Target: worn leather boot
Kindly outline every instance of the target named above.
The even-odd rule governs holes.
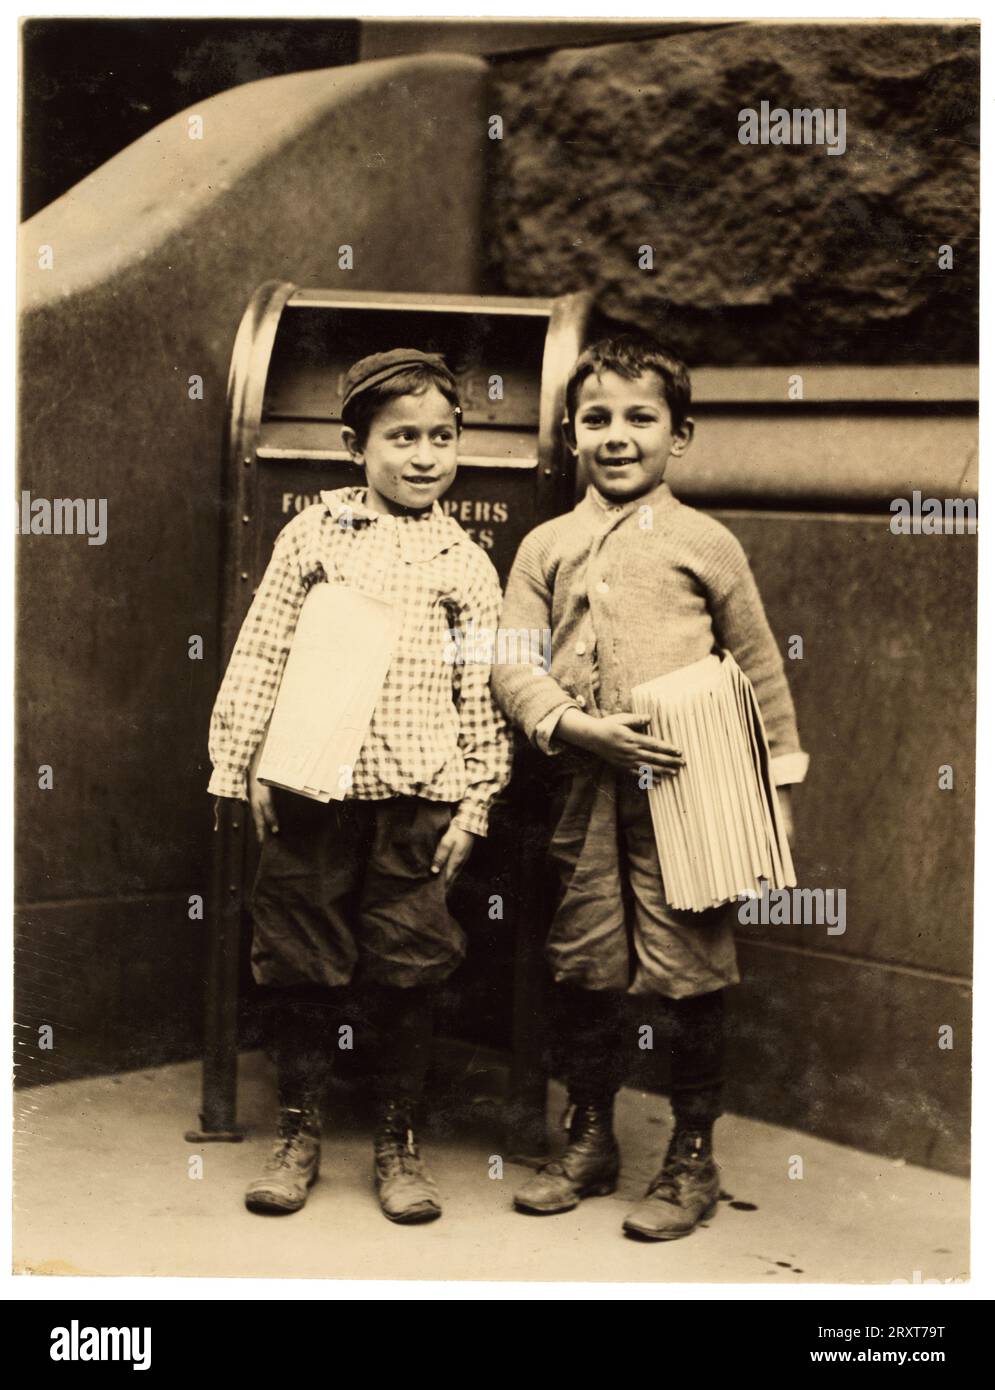
[[[374,1142],[374,1181],[382,1211],[392,1221],[403,1224],[412,1224],[434,1220],[442,1214],[439,1192],[420,1155],[412,1127],[412,1105],[402,1100],[391,1100],[381,1105]]]
[[[245,1194],[245,1205],[254,1212],[283,1214],[297,1211],[304,1206],[310,1187],[318,1177],[320,1165],[320,1115],[315,1102],[305,1102],[297,1106],[281,1105],[278,1126],[278,1139],[260,1177],[249,1184]]]
[[[650,1184],[646,1196],[627,1214],[622,1227],[629,1234],[653,1240],[669,1240],[689,1235],[699,1223],[714,1214],[720,1194],[719,1170],[713,1159],[705,1133],[694,1130],[681,1130],[675,1134],[661,1169]]]
[[[568,1113],[568,1145],[561,1157],[545,1164],[514,1195],[514,1204],[518,1209],[540,1213],[558,1213],[572,1210],[584,1197],[610,1194],[616,1188],[620,1164],[619,1150],[612,1129],[613,1099],[603,1101],[574,1103]]]

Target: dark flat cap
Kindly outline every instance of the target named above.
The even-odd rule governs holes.
[[[412,367],[419,366],[430,366],[442,372],[455,383],[454,379],[442,356],[436,353],[427,353],[416,349],[398,348],[364,357],[349,368],[343,383],[343,408],[356,395],[375,386]]]

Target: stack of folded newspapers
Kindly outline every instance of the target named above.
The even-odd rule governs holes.
[[[648,794],[667,903],[677,910],[702,911],[745,895],[762,896],[764,880],[771,889],[796,886],[796,878],[775,789],[771,781],[769,748],[753,686],[727,651],[633,688],[633,712],[649,716],[647,732],[681,750],[686,763],[675,776],[656,772]]]
[[[343,584],[321,582],[309,589],[300,613],[257,772],[260,781],[324,802],[344,799],[352,782],[352,772],[387,674],[400,622],[395,607]]]

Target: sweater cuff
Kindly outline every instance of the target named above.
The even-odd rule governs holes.
[[[209,795],[235,799],[243,801],[247,801],[246,780],[246,773],[231,768],[217,767],[213,769],[207,790]]]
[[[505,713],[522,731],[530,742],[534,741],[538,725],[557,710],[562,711],[563,705],[574,705],[579,703],[573,696],[572,692],[561,687],[555,679],[536,667],[532,678],[511,700],[504,702]]]
[[[810,759],[808,754],[802,751],[796,751],[780,754],[771,758],[771,774],[774,785],[779,786],[800,783],[804,780],[808,770]]]
[[[569,709],[580,707],[574,702],[564,702],[539,721],[534,730],[533,740],[536,747],[542,752],[550,756],[556,756],[562,753],[563,749],[552,744],[556,729],[563,714]]]

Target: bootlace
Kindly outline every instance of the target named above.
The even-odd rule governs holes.
[[[679,1199],[682,1184],[681,1179],[689,1175],[690,1171],[690,1164],[682,1161],[675,1161],[668,1165],[658,1173],[651,1183],[647,1195],[657,1196],[664,1201],[674,1201]]]
[[[401,1175],[421,1176],[421,1162],[419,1150],[412,1131],[409,1128],[403,1138],[396,1135],[387,1135],[378,1140],[377,1149],[378,1164],[384,1169],[387,1176]]]
[[[663,1201],[679,1201],[684,1179],[690,1177],[707,1163],[707,1157],[700,1152],[700,1141],[695,1141],[695,1150],[690,1152],[685,1148],[669,1156],[660,1171],[652,1181],[647,1192],[647,1196],[658,1196]]]
[[[313,1110],[288,1107],[281,1114],[279,1125],[279,1136],[274,1146],[269,1164],[270,1168],[288,1168],[294,1166],[294,1153],[304,1135],[304,1124],[313,1117]]]

